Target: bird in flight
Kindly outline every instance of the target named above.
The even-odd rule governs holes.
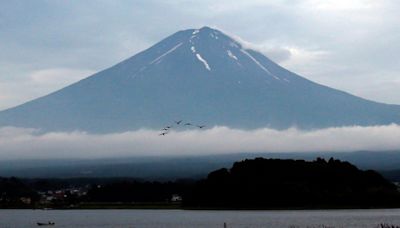
[[[177,121],[173,121],[178,125],[183,121],[181,120]]]
[[[163,136],[164,136],[169,133],[167,132],[163,132],[158,135]]]
[[[197,125],[197,127],[201,129],[205,127],[205,125]]]

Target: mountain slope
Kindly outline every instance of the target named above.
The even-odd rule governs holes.
[[[13,108],[0,112],[0,126],[13,126],[39,128],[46,131],[61,130],[82,130],[92,132],[114,132],[145,128],[157,129],[175,120],[181,119],[205,124],[209,126],[218,125],[249,129],[264,127],[271,127],[280,129],[295,126],[303,128],[317,128],[348,125],[377,125],[395,123],[400,123],[400,106],[383,104],[370,101],[314,83],[282,68],[260,53],[253,50],[244,49],[239,43],[219,31],[204,26],[199,30],[186,30],[175,33],[148,49],[116,65],[56,92]]]

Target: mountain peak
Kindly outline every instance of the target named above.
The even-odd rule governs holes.
[[[218,33],[222,32],[218,30],[218,29],[207,26],[203,26],[203,27],[196,29],[189,29],[186,31],[192,31],[193,33],[197,33],[202,32],[200,33],[215,32],[220,32]]]
[[[233,39],[227,36],[227,35],[216,29],[211,28],[206,26],[205,26],[198,29],[194,29],[184,30],[187,31],[191,34],[190,35],[189,39],[198,38],[203,38],[203,40],[207,40],[208,39],[213,40],[217,40],[221,41],[225,40],[229,40],[234,41]],[[219,39],[221,38],[224,38],[220,40]]]
[[[196,37],[198,42],[211,41],[227,42],[231,42],[236,44],[236,46],[241,47],[242,45],[235,39],[215,28],[210,27],[206,26],[204,26],[198,29],[192,29],[182,30],[181,32],[183,33],[185,38],[187,38],[187,41],[193,41],[194,37],[195,39]],[[182,38],[178,33],[175,34],[170,37],[177,37],[175,38],[180,39]]]
[[[201,30],[206,30],[204,31],[209,30],[218,30],[213,28],[212,28],[208,26],[204,26],[199,29]]]
[[[92,132],[116,132],[146,128],[158,129],[174,120],[180,119],[206,125],[210,127],[218,125],[246,129],[268,127],[280,129],[295,126],[302,128],[316,128],[349,125],[372,125],[400,123],[400,107],[381,104],[365,100],[337,90],[314,83],[281,67],[259,52],[244,48],[239,42],[218,30],[206,26],[199,29],[190,29],[178,32],[168,37],[149,48],[114,66],[56,92],[11,109],[0,112],[0,126],[11,126],[35,128],[46,130],[80,130]]]

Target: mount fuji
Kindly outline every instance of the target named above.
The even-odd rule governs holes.
[[[111,67],[48,95],[0,112],[0,126],[10,126],[41,129],[45,131],[71,131],[78,130],[97,133],[119,132],[144,128],[149,129],[158,129],[175,120],[191,121],[204,124],[209,127],[217,125],[243,129],[253,129],[267,127],[278,129],[285,129],[293,126],[306,129],[353,125],[382,125],[400,122],[400,106],[383,104],[371,101],[315,83],[281,67],[259,52],[244,47],[241,43],[219,31],[208,27],[197,29],[191,29],[177,32],[151,47]]]

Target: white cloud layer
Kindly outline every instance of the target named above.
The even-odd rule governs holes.
[[[0,128],[0,159],[83,158],[100,158],[129,156],[190,155],[224,154],[244,152],[342,152],[364,150],[370,150],[379,151],[400,149],[400,125],[391,125],[366,127],[354,126],[321,129],[319,130],[305,131],[293,128],[285,130],[276,130],[267,128],[255,130],[241,130],[224,127],[216,127],[204,130],[173,131],[165,136],[159,136],[159,132],[151,130],[141,130],[129,132],[99,135],[82,132],[53,132],[41,134],[36,130],[10,127]]]

